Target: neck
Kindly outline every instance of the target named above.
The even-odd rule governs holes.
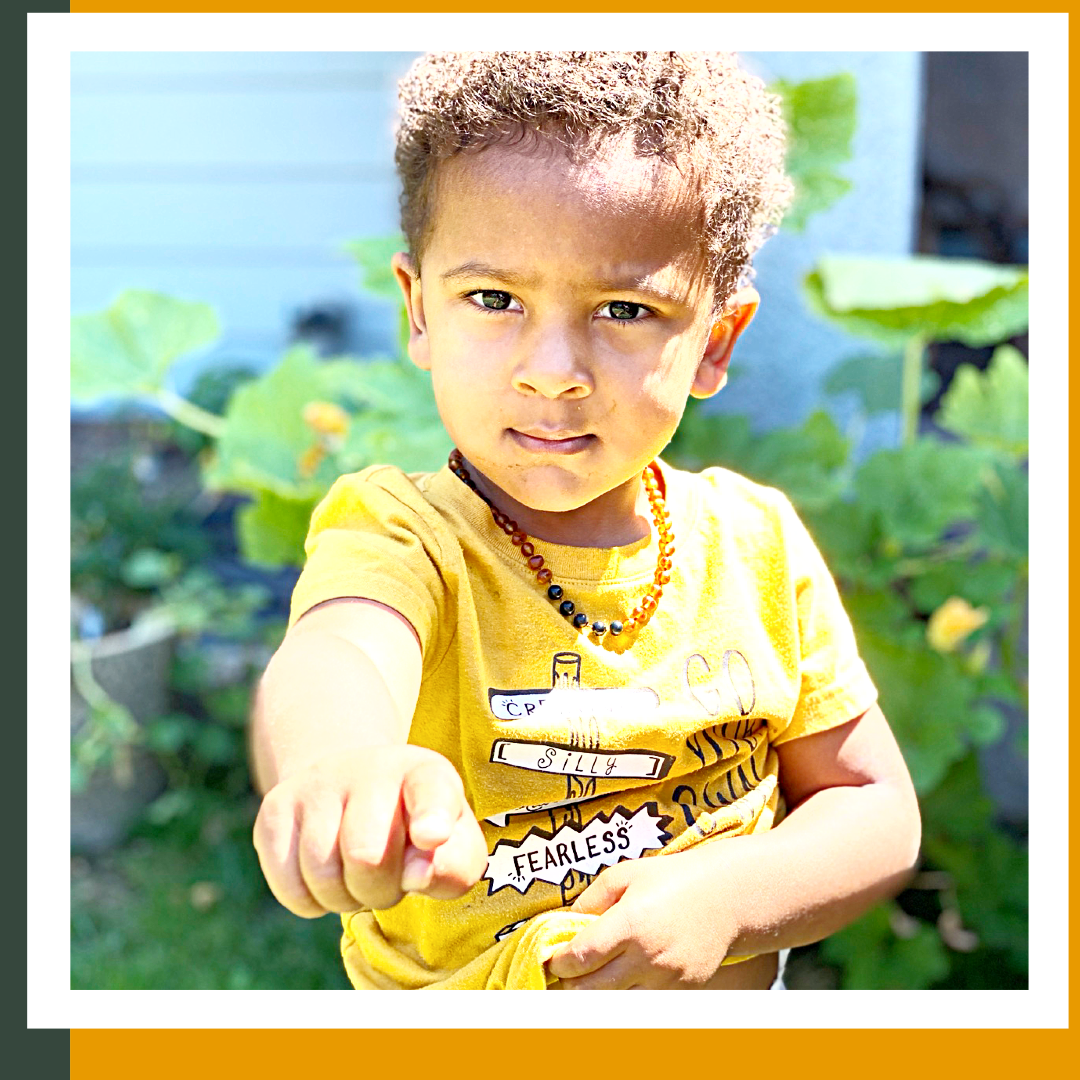
[[[515,520],[524,531],[538,540],[566,546],[612,548],[634,543],[651,534],[652,524],[649,503],[640,475],[636,475],[628,481],[582,506],[572,510],[556,512],[540,510],[527,506],[512,498],[485,476],[469,466],[475,484],[499,509]]]

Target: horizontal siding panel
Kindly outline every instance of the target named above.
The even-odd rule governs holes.
[[[129,263],[142,250],[156,247],[189,248],[199,250],[278,247],[320,252],[322,262],[333,258],[344,240],[387,235],[397,231],[397,186],[389,174],[382,182],[355,183],[300,181],[292,184],[239,182],[207,190],[179,182],[90,184],[73,182],[71,193],[71,243],[76,264],[109,261],[93,254],[92,248],[109,248],[118,255],[126,247],[132,251],[121,260]]]
[[[209,82],[218,77],[253,75],[260,77],[331,75],[341,72],[377,77],[389,85],[402,75],[418,53],[394,51],[338,51],[238,52],[234,51],[208,52],[138,51],[102,52],[72,52],[71,57],[72,90],[92,90],[96,80],[139,80],[154,76],[163,81],[177,77],[182,77]]]
[[[145,94],[111,93],[73,96],[71,106],[71,157],[73,168],[89,165],[239,165],[296,164],[375,165],[383,169],[392,161],[394,104],[391,95],[364,91],[305,94],[286,90],[227,94],[202,92]]]
[[[143,184],[182,183],[189,185],[329,183],[393,183],[395,175],[391,164],[283,162],[258,163],[184,162],[149,163],[141,162],[85,162],[72,165],[71,179],[74,184],[100,184],[133,183]]]

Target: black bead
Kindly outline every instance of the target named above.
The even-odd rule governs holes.
[[[547,592],[549,597],[553,600],[559,600],[563,595],[563,591],[562,587],[556,584],[549,585]]]
[[[623,629],[623,625],[620,621],[614,620],[610,623],[609,631],[613,635],[617,635],[621,633]]]
[[[565,599],[559,606],[559,610],[563,615],[568,617],[574,614],[575,610],[575,606],[573,602]]]
[[[588,616],[583,612],[578,612],[574,617],[572,621],[575,627],[580,628],[584,627],[588,622]]]
[[[598,620],[592,623],[592,632],[598,636],[602,637],[608,630],[607,624],[602,621]]]

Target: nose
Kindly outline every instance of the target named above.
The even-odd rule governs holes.
[[[531,395],[535,394],[554,399],[563,397],[573,399],[585,397],[593,392],[594,386],[587,344],[570,328],[554,326],[538,327],[521,341],[512,374],[512,382],[515,389],[524,394]]]

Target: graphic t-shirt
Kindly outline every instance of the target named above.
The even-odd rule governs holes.
[[[490,860],[482,878],[463,898],[445,902],[411,894],[389,910],[345,915],[342,955],[356,987],[436,987],[485,952],[495,957],[535,915],[568,906],[604,868],[628,859],[680,850],[696,842],[768,829],[782,816],[776,745],[842,724],[866,711],[876,697],[830,574],[785,496],[718,467],[695,475],[660,464],[676,544],[671,576],[653,618],[633,635],[594,637],[580,632],[563,616],[481,500],[448,470],[411,476],[381,465],[339,479],[312,516],[305,567],[292,598],[292,620],[327,598],[359,597],[380,601],[401,613],[417,631],[423,654],[422,682],[409,740],[441,753],[457,768],[486,841]],[[535,541],[557,583],[590,619],[622,619],[652,584],[659,540],[654,535],[615,549],[578,548]]]

